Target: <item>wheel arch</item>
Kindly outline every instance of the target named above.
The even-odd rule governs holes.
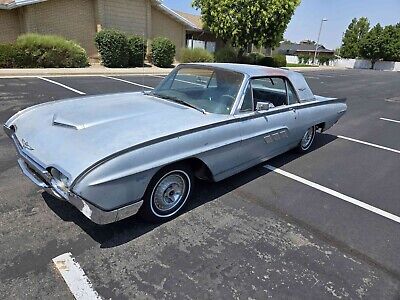
[[[170,163],[164,166],[165,167],[176,164],[184,164],[190,166],[193,171],[194,176],[199,179],[204,180],[210,181],[214,181],[214,177],[212,172],[208,165],[201,159],[196,157],[191,157]]]

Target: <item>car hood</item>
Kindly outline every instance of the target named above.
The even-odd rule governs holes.
[[[79,174],[96,162],[114,153],[157,138],[230,118],[230,115],[204,114],[197,110],[141,93],[117,94],[70,99],[43,104],[29,108],[13,117],[7,122],[6,126],[14,125],[16,129],[15,135],[20,142],[26,143],[25,153],[45,168],[56,167],[65,173],[72,182]]]

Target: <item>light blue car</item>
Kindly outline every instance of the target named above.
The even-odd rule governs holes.
[[[18,162],[24,174],[37,185],[59,198],[70,202],[95,223],[104,224],[115,222],[139,212],[149,220],[162,221],[175,217],[190,199],[196,178],[214,181],[219,181],[294,148],[302,152],[308,151],[314,141],[316,130],[325,131],[335,124],[346,111],[345,99],[327,98],[314,95],[302,75],[293,71],[256,66],[233,64],[182,64],[177,67],[151,92],[126,93],[78,98],[46,103],[31,107],[17,113],[4,124],[5,131],[15,144],[19,157]]]

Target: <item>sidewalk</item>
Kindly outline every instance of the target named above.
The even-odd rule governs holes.
[[[171,72],[172,68],[160,68],[153,66],[146,66],[143,68],[139,67],[135,68],[107,68],[99,64],[96,64],[86,68],[48,68],[42,69],[38,68],[28,69],[0,69],[0,77],[24,77],[47,76],[85,76],[106,75],[110,76],[115,75],[128,75],[126,74],[139,75],[143,74],[150,75],[166,75]]]
[[[66,68],[26,69],[0,69],[0,77],[24,77],[47,76],[85,76],[106,75],[110,76],[115,75],[166,75],[171,72],[172,68],[160,68],[153,66],[147,66],[143,68],[139,67],[135,68],[107,68],[99,64],[96,64],[86,68]],[[287,69],[298,71],[305,71],[328,70],[336,69],[338,68],[322,66],[324,67],[288,67]]]

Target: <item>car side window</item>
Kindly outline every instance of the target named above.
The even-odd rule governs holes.
[[[242,106],[240,110],[240,112],[250,112],[254,110],[253,103],[253,98],[251,85],[250,82],[247,86],[243,101]]]
[[[253,90],[254,106],[255,108],[258,102],[262,102],[269,103],[271,108],[282,106],[288,104],[287,91],[285,79],[278,77],[266,77],[262,78],[251,79],[251,85]]]
[[[288,99],[288,104],[290,105],[294,104],[299,103],[299,101],[294,89],[292,85],[289,81],[287,81],[287,85]]]

